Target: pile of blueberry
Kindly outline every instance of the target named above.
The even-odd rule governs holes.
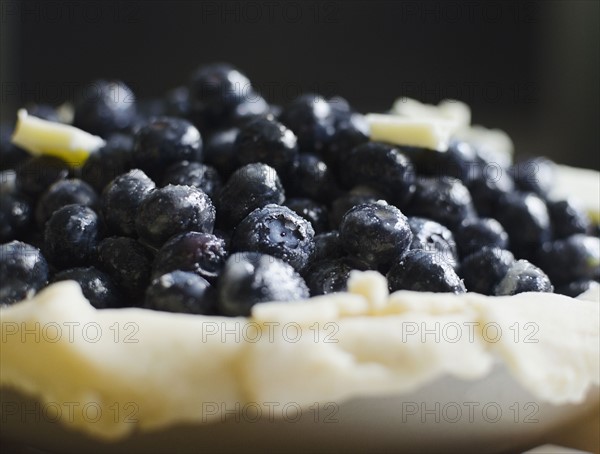
[[[369,141],[365,119],[343,99],[304,94],[283,107],[267,104],[243,74],[226,63],[200,67],[191,77],[189,85],[176,88],[161,99],[136,103],[130,89],[120,81],[95,81],[75,105],[73,125],[106,139],[106,145],[78,167],[50,156],[33,157],[10,143],[11,128],[3,126],[1,146],[0,245],[0,304],[10,304],[30,296],[51,283],[72,278],[80,284],[84,294],[96,308],[136,306],[158,310],[199,314],[248,315],[254,304],[271,300],[288,301],[344,290],[351,270],[376,270],[386,275],[391,289],[459,293],[471,291],[489,295],[510,295],[528,291],[561,293],[575,297],[600,279],[599,232],[572,200],[549,200],[555,165],[547,159],[533,158],[512,165],[502,154],[454,140],[445,153]],[[46,105],[27,106],[30,114],[58,122],[57,110]]]

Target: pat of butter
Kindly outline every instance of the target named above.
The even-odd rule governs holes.
[[[29,115],[25,109],[19,109],[15,131],[12,138],[12,143],[26,150],[33,155],[48,155],[57,157],[64,160],[74,167],[79,167],[84,163],[90,154],[94,152],[105,144],[102,138],[90,134],[73,126],[45,120]]]
[[[455,100],[442,100],[437,106],[429,104],[425,104],[410,98],[403,97],[397,99],[394,103],[390,113],[409,118],[430,118],[448,121],[456,125],[456,128],[466,127],[470,125],[471,121],[471,111],[468,105],[462,102]]]
[[[368,114],[366,117],[370,130],[370,136],[371,140],[385,142],[397,145],[411,146],[431,149],[443,152],[447,150],[451,135],[455,128],[455,124],[446,120],[419,118],[405,118],[397,115],[375,114]]]

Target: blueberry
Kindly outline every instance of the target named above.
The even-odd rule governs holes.
[[[417,179],[415,192],[412,200],[407,210],[412,216],[417,216],[427,218],[442,224],[451,229],[453,229],[466,219],[474,218],[476,215],[469,190],[458,179],[447,177],[421,177]]]
[[[468,182],[468,188],[471,194],[476,211],[480,216],[493,217],[499,209],[499,203],[503,196],[514,191],[514,183],[511,176],[506,170],[495,163],[490,163],[483,165],[482,163],[481,173],[475,178]]]
[[[231,316],[249,316],[253,305],[259,303],[273,301],[284,302],[309,298],[309,292],[305,282],[299,274],[289,265],[283,261],[272,256],[253,252],[236,253],[229,257],[219,280],[218,288],[219,298],[219,309],[221,313]]]
[[[340,163],[339,172],[340,182],[347,188],[357,185],[365,185],[373,188],[385,194],[387,200],[401,208],[405,206],[412,196],[415,189],[415,175],[413,166],[409,159],[396,148],[386,144],[375,142],[369,142],[358,146],[351,150]]]
[[[338,231],[335,230],[315,235],[314,239],[315,241],[315,247],[314,260],[315,262],[327,259],[341,258],[347,255],[346,251],[343,248]]]
[[[64,206],[71,204],[77,204],[90,207],[94,209],[98,203],[98,196],[92,187],[83,181],[78,179],[67,179],[58,181],[49,187],[47,191],[41,196],[37,204],[35,214],[37,224],[42,230],[46,222],[55,211]]]
[[[46,223],[44,233],[44,252],[50,263],[60,269],[92,265],[96,258],[96,249],[102,233],[100,220],[96,212],[87,206],[77,205],[67,205],[55,211]]]
[[[126,130],[133,122],[136,116],[135,98],[130,88],[120,81],[114,81],[96,80],[87,87],[80,99],[76,102],[73,123],[77,127],[93,134],[105,137],[112,133]]]
[[[410,247],[413,237],[407,218],[398,208],[381,201],[380,202],[357,205],[345,214],[340,224],[340,237],[343,247],[350,254],[365,262],[373,269],[378,269],[385,272],[393,261],[404,254]]]
[[[390,291],[405,290],[432,292],[445,292],[458,294],[466,292],[465,286],[450,264],[440,258],[439,254],[433,253],[418,249],[408,251],[404,256],[395,261],[387,274],[388,283]]]
[[[146,292],[144,307],[155,310],[178,313],[184,313],[210,315],[214,313],[213,301],[209,296],[210,284],[203,278],[194,273],[182,271],[175,271],[163,275],[153,280]]]
[[[0,306],[11,304],[32,296],[47,283],[49,269],[48,264],[45,259],[40,250],[28,244],[18,241],[14,241],[0,245]]]
[[[268,118],[272,120],[275,118],[271,113],[271,109],[269,105],[263,97],[254,91],[249,91],[241,103],[236,106],[232,112],[229,119],[224,123],[227,124],[243,127],[250,122],[260,118]]]
[[[104,146],[89,156],[81,169],[81,178],[92,186],[99,194],[104,188],[111,180],[133,168],[133,140],[132,136],[121,134],[113,134],[108,137]]]
[[[51,280],[52,283],[68,280],[75,280],[80,286],[84,297],[89,301],[91,305],[97,309],[116,308],[121,306],[121,296],[116,286],[107,274],[93,267],[81,267],[79,268],[72,268],[61,271],[55,274]]]
[[[446,176],[456,178],[467,184],[476,179],[481,177],[482,169],[475,150],[471,145],[464,141],[452,140],[447,150],[443,152],[420,148],[413,148],[408,150],[403,149],[412,160],[419,173],[428,176]]]
[[[563,239],[575,234],[583,234],[588,231],[590,224],[589,219],[583,210],[572,200],[560,200],[556,201],[547,201],[546,203],[551,222],[552,230],[555,239]]]
[[[279,122],[265,118],[259,118],[249,123],[239,131],[234,146],[235,152],[239,163],[243,165],[258,162],[266,164],[281,172],[287,168],[298,154],[297,138],[292,131]]]
[[[439,254],[440,259],[448,263],[455,268],[458,263],[458,256],[456,244],[454,237],[451,231],[442,225],[434,221],[428,219],[416,217],[412,217],[407,219],[413,236],[410,249],[419,249],[434,253]]]
[[[238,163],[234,146],[239,130],[237,127],[218,131],[209,136],[204,147],[203,154],[205,163],[211,165],[217,169],[221,176],[227,178],[235,171]]]
[[[202,139],[198,130],[187,120],[171,117],[159,117],[153,119],[136,133],[133,154],[134,164],[153,177],[161,174],[166,167],[182,160],[197,161],[202,160]]]
[[[575,298],[584,293],[594,286],[598,286],[598,283],[592,280],[579,280],[573,282],[556,287],[555,291],[556,293],[565,295],[570,297]]]
[[[479,218],[475,219],[467,219],[455,228],[454,235],[461,257],[465,257],[480,250],[485,246],[494,247],[501,249],[508,249],[509,243],[508,235],[500,223],[494,219],[490,218]]]
[[[158,277],[163,274],[177,270],[188,271],[195,273],[211,282],[215,281],[223,266],[228,254],[225,241],[217,236],[209,233],[189,232],[175,236],[167,241],[157,253],[154,263],[152,274],[154,278]]]
[[[494,295],[499,296],[513,295],[525,292],[553,292],[554,289],[548,276],[540,269],[526,260],[516,260],[509,268],[505,276],[496,287],[494,291]]]
[[[138,169],[133,169],[127,173],[117,177],[106,186],[101,196],[101,207],[105,222],[111,231],[117,234],[128,236],[135,236],[136,232],[135,221],[138,210],[143,201],[155,187],[154,182],[142,171]]]
[[[506,275],[509,269],[515,261],[513,254],[509,251],[493,247],[484,246],[482,249],[466,257],[462,262],[459,271],[460,276],[464,279],[466,287],[469,291],[487,295],[493,295],[495,288]]]
[[[291,198],[286,200],[285,205],[299,215],[310,222],[316,234],[325,232],[329,230],[329,221],[327,207],[312,200],[307,198]]]
[[[369,141],[369,127],[363,115],[357,113],[353,113],[343,119],[336,121],[335,128],[333,135],[326,146],[321,151],[322,156],[327,163],[334,168],[338,167],[341,160],[355,147]]]
[[[551,236],[551,227],[548,212],[545,203],[539,197],[532,193],[513,192],[504,195],[499,202],[495,217],[502,225],[508,234],[512,252],[518,257],[530,258],[541,244],[549,240]]]
[[[189,86],[190,105],[193,117],[200,127],[209,129],[227,122],[233,114],[236,107],[252,100],[256,95],[247,77],[231,65],[220,63],[215,63],[200,67],[192,74]]]
[[[304,94],[295,99],[287,106],[283,110],[280,117],[280,121],[293,131],[296,135],[298,139],[298,145],[301,151],[318,152],[324,149],[331,140],[335,131],[335,113],[332,109],[330,104],[323,98],[317,95],[309,94]]]
[[[283,260],[293,266],[296,270],[301,271],[308,265],[314,253],[314,230],[309,221],[301,217],[288,208],[274,204],[270,204],[252,211],[236,228],[232,240],[232,250],[238,252],[242,251],[259,252],[270,255]]]
[[[556,169],[556,165],[550,160],[539,156],[538,158],[528,159],[515,164],[510,170],[516,185],[519,190],[527,192],[533,192],[540,196],[544,197],[549,191],[554,183]]]
[[[557,240],[543,244],[541,248],[538,252],[536,264],[545,271],[552,281],[554,283],[558,285],[567,283],[578,280],[589,279],[600,280],[600,239],[594,237],[581,234],[576,234],[562,240]]]
[[[4,192],[0,192],[0,243],[11,241],[27,233],[30,229],[32,217],[32,209],[29,200],[21,194],[17,192],[10,193]]]
[[[11,143],[11,139],[14,127],[6,123],[0,123],[0,170],[13,169],[30,157],[29,153],[17,146]]]
[[[287,197],[307,197],[323,203],[328,203],[334,199],[339,193],[334,175],[325,162],[315,155],[310,153],[300,153],[293,161],[284,174],[283,183]]]
[[[131,238],[125,237],[110,237],[101,241],[98,247],[98,254],[101,267],[113,280],[126,296],[135,299],[140,298],[150,281],[150,276],[153,256],[142,244]]]
[[[310,292],[311,296],[323,295],[335,292],[347,291],[347,283],[351,270],[364,270],[368,268],[368,265],[354,258],[347,257],[335,258],[325,259],[314,263],[310,266],[305,274],[305,280]]]
[[[185,161],[181,161],[170,166],[165,172],[162,182],[163,186],[168,184],[192,186],[202,190],[213,200],[217,198],[222,186],[222,181],[220,175],[214,167],[204,164],[196,162]]]
[[[359,187],[354,189],[348,193],[342,195],[336,198],[331,205],[330,216],[330,224],[333,229],[339,229],[339,226],[344,215],[353,207],[360,204],[373,203],[383,199],[383,196],[379,193],[368,188]]]
[[[271,167],[265,164],[255,163],[242,167],[233,173],[224,186],[221,192],[218,205],[219,222],[226,226],[231,227],[235,226],[253,210],[271,203],[282,204],[285,199],[284,192],[277,172]]]
[[[152,190],[142,202],[138,210],[136,218],[136,229],[141,239],[155,247],[161,246],[165,241],[173,235],[189,231],[212,233],[215,220],[215,209],[210,198],[202,191],[196,188],[188,186],[169,185],[163,188]]]
[[[188,87],[184,86],[179,86],[169,91],[165,96],[164,103],[165,101],[165,114],[169,116],[180,117],[187,117],[189,114],[191,109],[189,91]]]
[[[67,163],[61,159],[49,156],[36,156],[27,160],[17,168],[17,188],[24,194],[31,197],[33,199],[37,199],[51,185],[56,182],[69,176],[69,168]]]

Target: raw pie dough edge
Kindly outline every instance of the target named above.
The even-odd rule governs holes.
[[[600,372],[599,301],[578,300],[558,295],[530,293],[501,298],[470,294],[461,296],[401,291],[387,297],[384,277],[374,272],[353,272],[349,292],[296,303],[267,303],[256,307],[252,319],[197,316],[156,312],[139,308],[98,310],[90,306],[75,282],[58,282],[39,293],[35,298],[0,310],[2,322],[2,363],[0,383],[39,397],[42,402],[74,403],[101,408],[101,418],[93,423],[80,411],[74,411],[69,425],[102,438],[115,439],[126,435],[135,428],[152,430],[183,422],[208,423],[220,420],[223,411],[251,402],[265,408],[273,402],[283,404],[291,402],[307,407],[317,402],[341,402],[361,396],[405,395],[447,374],[464,380],[480,380],[488,374],[496,361],[504,362],[518,383],[540,400],[558,405],[581,402],[590,388],[598,387]],[[136,417],[135,424],[123,417],[115,419],[115,407]]]

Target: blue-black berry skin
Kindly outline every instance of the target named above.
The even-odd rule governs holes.
[[[61,271],[55,274],[51,279],[51,283],[68,280],[75,280],[80,286],[84,297],[89,301],[91,305],[97,309],[115,308],[121,307],[122,301],[122,297],[118,289],[110,277],[105,273],[94,267],[81,267],[79,268],[72,268]]]
[[[502,225],[508,234],[509,238],[511,251],[519,258],[531,258],[539,247],[551,238],[551,226],[547,208],[543,200],[532,193],[513,192],[502,196],[494,216]]]
[[[509,245],[509,238],[507,233],[499,222],[492,218],[472,218],[464,221],[455,229],[454,237],[461,257],[463,258],[482,249],[484,247],[495,247],[501,249],[508,249]]]
[[[420,148],[401,149],[411,158],[419,174],[430,176],[446,176],[456,178],[467,184],[476,179],[481,177],[482,167],[475,150],[471,145],[466,142],[453,140],[449,145],[447,150],[443,152]]]
[[[152,276],[156,278],[163,274],[178,270],[194,272],[210,282],[214,282],[223,268],[228,252],[225,241],[217,236],[209,233],[187,232],[176,236],[167,241],[157,253],[153,266]]]
[[[515,261],[514,255],[510,251],[487,246],[463,259],[459,270],[459,274],[464,280],[465,285],[468,291],[488,295],[493,295],[495,288],[506,275],[509,269]]]
[[[232,240],[232,250],[236,252],[258,252],[271,255],[283,260],[300,272],[306,268],[312,259],[314,252],[314,230],[310,222],[298,215],[289,208],[273,204],[269,204],[252,212],[236,227]]]
[[[234,144],[239,133],[239,128],[231,128],[222,130],[215,132],[208,137],[205,144],[203,152],[205,163],[214,167],[218,170],[219,174],[224,178],[228,178],[236,169],[238,165]]]
[[[465,286],[450,264],[440,258],[438,254],[418,249],[408,251],[404,256],[395,261],[387,274],[388,283],[390,291],[405,290],[410,290],[415,291],[453,293],[458,294],[466,292]]]
[[[11,304],[32,296],[45,285],[48,279],[49,269],[48,264],[39,249],[28,244],[18,241],[14,241],[0,245],[0,306]]]
[[[280,116],[280,121],[293,131],[296,135],[298,139],[298,144],[300,151],[309,152],[319,152],[325,148],[330,142],[335,132],[335,113],[332,109],[330,103],[320,96],[311,94],[304,94],[295,99],[287,106],[283,110]]]
[[[17,190],[35,200],[55,182],[68,177],[70,173],[69,168],[67,163],[61,159],[50,156],[38,156],[27,159],[16,169],[17,181],[16,179]]]
[[[315,245],[314,262],[320,261],[326,259],[331,259],[340,258],[346,256],[347,254],[342,245],[339,234],[337,230],[327,232],[315,235]]]
[[[286,200],[285,205],[299,215],[310,222],[316,234],[322,233],[329,230],[329,220],[327,207],[312,200],[307,198],[291,198]]]
[[[250,122],[242,128],[236,138],[234,146],[237,159],[240,165],[244,165],[259,162],[269,165],[274,168],[280,173],[284,171],[291,163],[298,154],[298,150],[297,139],[293,132],[285,126],[277,121],[266,118],[259,118]]]
[[[14,169],[24,162],[30,155],[26,151],[11,143],[14,126],[3,122],[0,125],[0,170]]]
[[[304,275],[306,283],[309,289],[311,296],[315,296],[338,292],[346,291],[349,277],[352,270],[364,270],[368,268],[368,265],[354,258],[348,257],[340,258],[329,258],[313,263]]]
[[[144,307],[150,309],[169,312],[209,315],[214,313],[213,302],[209,295],[210,288],[210,284],[203,278],[194,273],[182,271],[176,271],[162,275],[153,280],[147,289],[145,296]]]
[[[327,146],[322,149],[320,153],[329,166],[336,169],[339,164],[353,148],[369,141],[369,127],[363,115],[357,113],[353,113],[341,119],[338,117],[335,126],[335,130]]]
[[[600,239],[582,234],[576,234],[562,240],[557,240],[543,244],[537,255],[536,264],[545,271],[554,284],[561,285],[574,281],[587,279],[600,280]]]
[[[133,136],[122,134],[113,134],[108,137],[104,146],[89,156],[81,169],[81,178],[88,183],[100,194],[105,186],[116,177],[128,171],[133,168]]]
[[[547,201],[546,203],[551,223],[553,235],[555,239],[563,239],[575,234],[584,234],[589,230],[590,224],[589,219],[583,210],[577,206],[576,202],[569,200],[560,200],[556,201]]]
[[[252,100],[256,95],[248,78],[233,66],[223,63],[214,63],[199,67],[192,75],[189,86],[190,110],[195,123],[203,130],[208,130],[218,125],[230,122],[236,108]]]
[[[414,168],[410,160],[396,148],[387,144],[375,142],[370,142],[354,147],[340,162],[339,175],[340,181],[347,189],[357,185],[365,185],[383,193],[388,201],[401,208],[405,207],[415,191],[415,173]]]
[[[551,188],[555,180],[556,164],[549,159],[542,157],[537,158],[529,159],[516,163],[510,170],[512,176],[518,189],[527,192],[533,192],[544,198]]]
[[[96,249],[102,235],[101,222],[95,211],[88,207],[80,205],[67,205],[55,211],[46,223],[44,234],[44,253],[51,264],[60,269],[93,265],[96,259]]]
[[[287,197],[307,197],[323,203],[329,203],[341,193],[337,186],[333,172],[329,169],[328,165],[317,156],[311,153],[301,153],[295,158],[291,164],[283,174],[283,183]]]
[[[159,247],[168,239],[174,235],[189,231],[212,233],[215,221],[215,208],[209,196],[199,189],[189,186],[169,185],[163,188],[152,190],[142,202],[138,210],[136,220],[136,229],[140,238],[148,244],[155,247]]]
[[[282,204],[285,199],[285,194],[277,172],[270,166],[260,163],[253,163],[242,167],[235,171],[228,180],[221,191],[218,206],[219,223],[227,227],[234,227],[252,211],[268,204]]]
[[[594,286],[598,286],[598,283],[592,280],[584,280],[586,279],[576,281],[566,284],[555,287],[555,293],[565,295],[570,297],[575,298],[584,293]]]
[[[438,254],[441,258],[455,268],[458,264],[458,254],[454,236],[450,230],[444,226],[434,221],[428,219],[416,217],[409,217],[408,221],[413,237],[410,247],[410,249],[419,249]]]
[[[507,170],[494,163],[482,164],[481,173],[475,178],[468,182],[468,188],[471,194],[476,211],[480,216],[489,217],[494,217],[498,210],[501,199],[508,194],[514,191],[515,186],[512,178]]]
[[[149,283],[153,258],[150,252],[142,245],[134,239],[126,237],[110,237],[103,240],[99,243],[98,250],[99,262],[102,269],[108,274],[123,293],[128,297],[134,300],[129,302],[131,303],[140,298],[143,294],[145,289]]]
[[[285,302],[309,298],[309,291],[302,277],[288,264],[281,260],[269,255],[253,252],[235,253],[228,258],[223,271],[219,279],[218,290],[219,298],[218,302],[219,312],[225,315],[234,316],[248,316],[255,304],[272,301],[278,301]]]
[[[17,192],[0,192],[0,243],[4,243],[18,238],[29,232],[32,223],[33,211],[31,204],[28,198]]]
[[[213,167],[199,162],[181,161],[170,166],[165,172],[162,181],[163,186],[170,184],[192,186],[202,190],[213,200],[217,198],[223,184],[220,176],[217,170]]]
[[[384,202],[362,204],[354,207],[345,214],[341,222],[339,231],[342,244],[344,248],[348,253],[365,262],[373,269],[377,269],[385,272],[393,261],[403,255],[409,248],[413,239],[413,235],[405,215],[397,208]]]
[[[476,213],[474,208],[469,190],[464,186],[460,180],[448,177],[422,177],[417,179],[416,189],[411,202],[407,210],[412,216],[417,216],[427,218],[442,224],[451,229],[455,227],[465,220],[476,217]]]
[[[381,194],[368,188],[360,188],[360,190],[354,190],[339,196],[331,202],[330,219],[331,228],[337,230],[345,214],[356,205],[368,203],[374,203],[382,199]],[[370,190],[361,190],[363,189],[368,189]]]
[[[101,196],[101,207],[105,222],[110,230],[115,234],[129,236],[136,236],[137,234],[135,223],[137,212],[140,206],[145,199],[155,187],[155,183],[140,169],[133,169],[126,173],[117,177],[106,186]]]
[[[525,292],[553,292],[554,288],[548,276],[542,270],[526,260],[516,260],[510,267],[504,277],[495,288],[494,293],[495,296],[507,296]]]
[[[183,118],[187,117],[190,113],[191,106],[190,105],[189,89],[185,86],[180,86],[168,91],[164,98],[165,114],[169,116],[181,117]]]
[[[135,97],[130,88],[120,81],[113,81],[97,80],[89,84],[82,96],[75,105],[73,125],[93,134],[105,137],[114,132],[124,131],[132,125],[136,116],[136,110]]]
[[[202,161],[202,139],[200,133],[196,127],[186,120],[172,117],[159,117],[153,119],[136,133],[133,153],[134,163],[151,176],[161,175],[165,168],[177,162],[185,160],[192,161]]]
[[[46,192],[41,196],[37,204],[35,214],[37,225],[42,229],[46,222],[56,210],[70,204],[77,204],[90,207],[94,210],[98,204],[98,196],[95,191],[90,185],[79,179],[66,179],[57,182],[50,186]]]

